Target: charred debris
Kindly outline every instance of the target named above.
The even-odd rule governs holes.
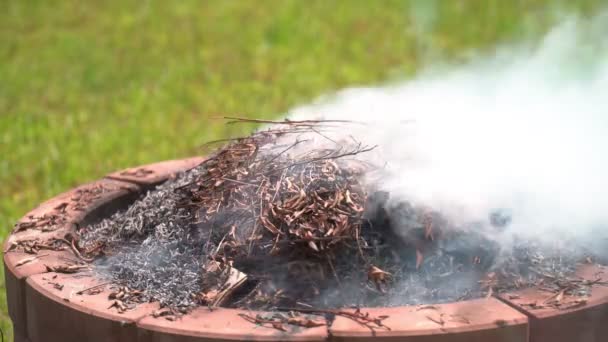
[[[577,264],[585,256],[582,252],[544,247],[533,241],[520,241],[507,254],[488,232],[499,233],[508,227],[511,217],[503,212],[490,213],[490,227],[481,227],[471,224],[456,226],[438,212],[403,200],[391,199],[390,193],[378,191],[365,177],[378,168],[366,162],[364,156],[375,148],[352,140],[345,142],[332,140],[323,132],[350,123],[326,121],[294,121],[274,122],[236,118],[234,122],[259,122],[273,125],[246,137],[228,141],[200,165],[167,181],[148,193],[125,210],[91,226],[82,227],[73,241],[82,258],[93,259],[94,271],[113,285],[112,306],[121,312],[141,302],[159,301],[164,309],[154,314],[171,319],[197,306],[218,306],[265,310],[319,313],[341,312],[333,308],[439,303],[481,297],[528,286],[541,286],[555,294],[554,299],[560,301],[566,294],[585,300],[590,284],[573,276]],[[249,316],[243,318],[259,324],[282,325],[281,320]],[[317,148],[306,139],[311,133],[333,142]],[[357,310],[354,318],[381,327],[381,319],[367,317]],[[315,326],[315,322],[291,317],[301,326]]]

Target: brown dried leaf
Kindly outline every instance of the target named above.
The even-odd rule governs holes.
[[[154,311],[152,315],[153,315],[154,318],[162,317],[170,315],[173,315],[173,313],[170,309],[164,308],[162,309],[161,309]]]
[[[88,268],[88,266],[84,265],[61,265],[53,266],[45,265],[46,268],[48,272],[65,273],[69,274],[72,273],[76,273],[84,269]]]
[[[564,289],[560,291],[556,297],[555,300],[557,303],[561,303],[562,300],[564,296],[565,290],[566,289]]]
[[[376,266],[372,265],[371,265],[368,271],[368,279],[373,281],[376,282],[382,281],[386,281],[391,275],[390,273],[384,271]]]

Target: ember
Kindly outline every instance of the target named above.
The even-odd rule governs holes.
[[[582,253],[561,253],[559,248],[547,248],[523,240],[517,250],[504,256],[493,236],[508,228],[510,217],[501,212],[490,213],[493,227],[479,227],[474,224],[456,225],[434,210],[401,200],[392,200],[389,193],[376,191],[364,176],[377,168],[359,156],[374,149],[353,141],[337,142],[324,135],[323,130],[338,122],[320,121],[288,121],[229,143],[200,165],[161,185],[128,208],[97,224],[81,229],[78,237],[62,241],[86,262],[94,257],[97,272],[117,285],[110,305],[121,312],[140,302],[156,300],[168,309],[157,316],[174,317],[197,305],[308,312],[342,314],[346,312],[329,310],[336,307],[383,306],[410,304],[428,304],[486,296],[516,288],[542,284],[556,294],[550,303],[561,303],[563,295],[586,296],[589,284],[569,277]],[[314,320],[284,316],[262,317],[246,316],[246,320],[282,329],[284,323],[315,326]],[[315,148],[305,140],[310,133],[333,141],[335,148]],[[356,311],[351,318],[382,326],[381,319],[361,315]],[[42,249],[47,247],[28,242],[27,249]],[[74,265],[60,271],[69,272],[86,266]]]

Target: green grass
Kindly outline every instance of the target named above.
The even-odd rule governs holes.
[[[279,116],[291,107],[345,86],[374,84],[408,78],[422,66],[435,60],[464,61],[480,51],[490,51],[498,43],[535,39],[541,36],[561,12],[591,13],[601,1],[480,0],[410,1],[177,1],[65,1],[5,0],[0,3],[0,166],[0,238],[5,238],[15,221],[38,203],[78,184],[99,178],[110,171],[139,164],[194,155],[205,141],[238,134],[238,127],[229,128],[211,117],[222,115],[261,117]],[[10,335],[5,294],[2,289],[0,301],[0,329]]]

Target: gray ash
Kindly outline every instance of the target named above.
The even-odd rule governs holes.
[[[200,239],[193,237],[191,227],[193,216],[188,210],[177,206],[180,196],[175,193],[175,189],[188,183],[205,172],[203,168],[196,168],[181,174],[150,191],[142,198],[134,203],[125,211],[117,213],[93,226],[83,228],[80,232],[80,244],[86,250],[101,245],[110,247],[104,249],[106,254],[95,262],[100,275],[130,288],[143,290],[143,301],[158,300],[161,304],[177,307],[193,307],[196,303],[191,294],[200,292],[200,276],[201,262],[205,254],[205,245],[200,243]]]

